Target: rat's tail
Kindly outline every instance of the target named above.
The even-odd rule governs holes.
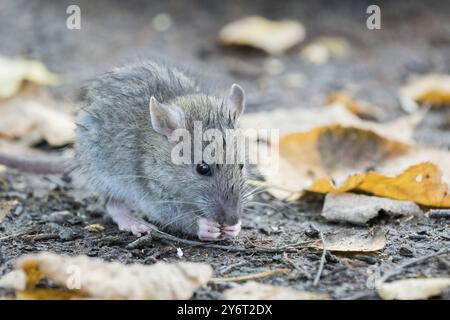
[[[38,174],[60,174],[67,173],[71,170],[70,164],[72,159],[67,158],[63,157],[46,157],[36,158],[29,156],[23,156],[9,155],[0,153],[0,164],[4,165],[11,168],[16,169],[20,171]]]

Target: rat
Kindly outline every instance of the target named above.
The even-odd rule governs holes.
[[[68,168],[85,179],[88,185],[105,198],[107,212],[120,229],[138,236],[151,232],[156,226],[181,232],[204,241],[237,237],[241,228],[241,216],[250,194],[245,177],[245,166],[241,164],[225,164],[201,162],[186,164],[174,164],[171,160],[171,152],[175,144],[173,140],[176,129],[186,129],[193,135],[194,121],[200,121],[205,129],[211,128],[224,132],[229,129],[235,129],[245,108],[245,92],[239,85],[233,83],[227,97],[220,98],[207,92],[194,77],[181,69],[152,61],[145,61],[122,66],[100,76],[92,82],[86,93],[86,101],[78,116],[75,143],[75,156],[71,161],[64,159],[57,161],[32,160],[0,155],[0,163],[23,170],[39,173],[52,173],[64,171]],[[139,211],[151,221],[155,226],[132,212]]]

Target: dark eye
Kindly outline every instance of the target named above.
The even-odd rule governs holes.
[[[241,170],[244,168],[244,164],[239,164],[240,171]]]
[[[196,165],[196,171],[201,175],[209,176],[211,175],[211,171],[210,167],[207,163],[203,162],[201,163]]]

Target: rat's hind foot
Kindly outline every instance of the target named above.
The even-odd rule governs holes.
[[[198,230],[197,235],[200,240],[207,241],[217,240],[220,236],[221,234],[220,230],[220,226],[217,222],[203,218],[198,219]]]
[[[228,239],[232,239],[236,237],[239,233],[241,229],[241,221],[238,222],[238,223],[232,226],[230,226],[226,225],[222,226],[221,231],[224,238]]]
[[[129,231],[134,235],[139,237],[144,234],[150,233],[152,229],[155,230],[157,228],[151,224],[139,218],[132,215],[128,207],[122,202],[115,200],[111,200],[107,203],[106,208],[108,213],[112,219],[118,226],[121,231]]]

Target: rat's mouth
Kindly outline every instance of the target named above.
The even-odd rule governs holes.
[[[236,237],[239,233],[241,229],[241,221],[239,220],[236,224],[231,226],[223,224],[219,224],[219,223],[213,220],[204,218],[199,218],[198,223],[198,230],[197,235],[200,240],[207,241],[212,241],[222,239],[232,239]]]

